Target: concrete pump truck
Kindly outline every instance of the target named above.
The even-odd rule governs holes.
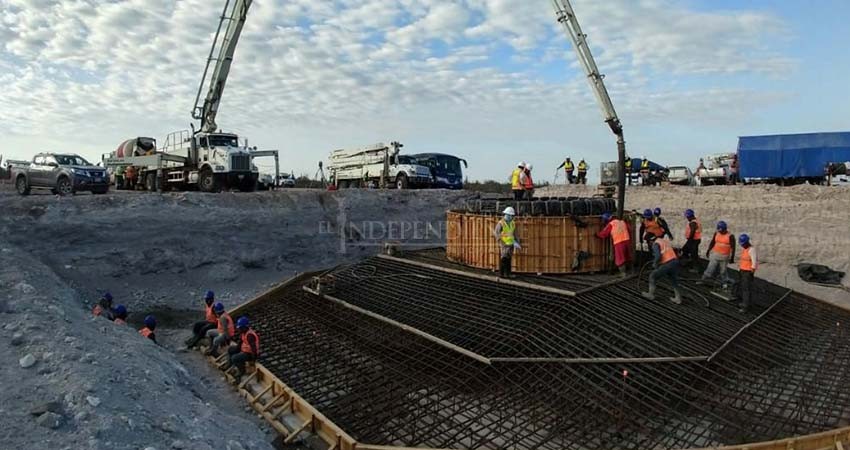
[[[242,191],[252,191],[256,189],[259,172],[253,161],[256,157],[271,156],[275,158],[276,174],[279,174],[278,150],[258,150],[247,147],[247,140],[241,147],[238,135],[219,131],[216,118],[235,52],[252,0],[226,0],[198,90],[192,112],[192,118],[201,122],[197,130],[192,123],[190,129],[169,133],[162,147],[157,150],[155,139],[140,137],[125,141],[113,152],[104,158],[104,164],[114,175],[132,173],[135,181],[148,190],[183,189],[195,187],[204,192],[218,192],[223,189],[236,188]],[[206,87],[206,96],[201,104],[201,96]],[[209,70],[214,62],[213,72]]]

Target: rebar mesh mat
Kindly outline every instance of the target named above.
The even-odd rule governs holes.
[[[503,363],[487,365],[395,327],[306,292],[296,283],[276,297],[250,304],[244,312],[251,318],[262,338],[264,353],[262,363],[327,417],[359,441],[367,444],[470,449],[607,449],[685,448],[762,441],[821,431],[848,424],[850,405],[850,347],[846,346],[850,313],[794,293],[733,341],[713,362],[622,364]],[[664,320],[656,319],[656,327],[664,329]],[[634,298],[622,297],[620,303],[634,302]],[[589,339],[586,346],[599,345],[596,339]],[[650,304],[643,306],[659,314]]]

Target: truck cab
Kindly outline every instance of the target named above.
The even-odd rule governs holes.
[[[240,146],[238,135],[231,133],[206,133],[200,132],[193,135],[187,129],[169,134],[165,142],[162,152],[186,158],[188,166],[194,169],[189,173],[190,183],[197,182],[202,191],[211,192],[219,190],[223,186],[236,186],[243,190],[254,190],[250,187],[255,185],[259,176],[259,170],[252,162],[252,156],[251,149],[246,146]]]

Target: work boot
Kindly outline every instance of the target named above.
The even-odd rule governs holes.
[[[682,304],[682,301],[681,292],[680,288],[676,287],[675,289],[674,287],[674,295],[675,296],[670,299],[673,303],[678,305]]]
[[[642,295],[645,298],[649,300],[653,300],[655,299],[655,295],[656,287],[654,280],[650,279],[649,284],[649,288],[648,292],[643,292]]]
[[[618,267],[619,273],[621,278],[627,278],[628,274],[627,275],[627,270],[625,265],[623,265]]]

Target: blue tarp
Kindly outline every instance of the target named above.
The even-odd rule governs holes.
[[[820,177],[824,176],[824,168],[828,163],[850,161],[850,132],[829,132],[827,133],[817,133],[739,137],[738,154],[740,177],[745,178],[779,178]]]

